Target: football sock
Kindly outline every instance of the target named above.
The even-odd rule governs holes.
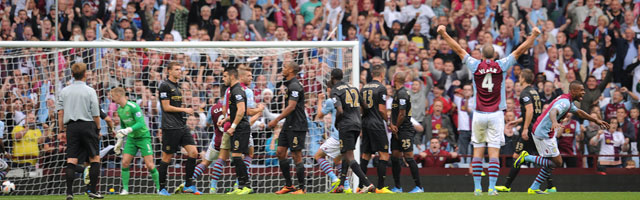
[[[370,161],[363,158],[360,158],[360,162],[359,166],[362,172],[366,175],[367,171],[368,171],[368,167],[367,166],[369,162]],[[361,180],[359,186],[361,187],[365,186]],[[367,184],[366,186],[368,186]]]
[[[90,165],[91,167],[89,171],[90,182],[89,187],[89,188],[92,192],[97,193],[97,186],[99,181],[100,167],[100,163],[96,162],[92,162]]]
[[[554,186],[553,181],[551,176],[550,174],[547,180],[547,189],[552,189]]]
[[[281,159],[283,160],[279,160],[279,163],[282,174],[284,176],[285,180],[286,181],[285,186],[291,187],[293,185],[292,183],[290,171],[290,167],[289,160],[287,159]]]
[[[534,190],[538,190],[540,187],[541,183],[548,179],[550,176],[553,169],[549,167],[543,167],[540,171],[535,180],[531,186],[530,189]]]
[[[405,159],[409,166],[414,182],[417,187],[421,187],[421,183],[419,174],[419,170],[417,166],[417,164],[413,158],[414,157],[408,157],[410,158],[405,158]]]
[[[340,172],[340,179],[343,180],[347,180],[347,174],[349,166],[348,167],[348,162],[345,157],[342,161],[341,163]],[[345,181],[341,181],[340,185],[344,184]]]
[[[352,170],[358,177],[362,183],[363,186],[368,186],[372,184],[370,182],[360,167],[358,163],[354,160],[353,160],[351,161],[350,162],[350,166]]]
[[[159,174],[157,169],[155,168],[150,170],[149,171],[150,175],[151,173],[152,180],[153,180],[157,190],[158,189],[160,188],[159,178]]]
[[[539,165],[543,167],[553,167],[553,161],[552,163],[549,159],[539,156],[529,155],[524,158],[524,160],[527,162],[533,163]]]
[[[129,186],[130,172],[130,168],[126,167],[128,168],[122,168],[121,171],[121,175],[123,188],[121,189],[129,191],[128,190]]]
[[[331,181],[333,181],[337,179],[337,177],[333,171],[330,164],[326,159],[322,158],[321,158],[317,160],[318,163],[323,172],[330,177]]]
[[[194,172],[192,178],[192,180],[196,180],[199,176],[201,176],[204,171],[206,167],[202,164],[199,164],[195,167]]]
[[[222,159],[218,159],[214,165],[212,170],[211,171],[211,180],[217,182],[220,178],[223,172],[223,169],[226,164],[224,160]]]
[[[247,155],[247,156],[244,157],[243,162],[247,170],[247,176],[249,180],[251,173],[250,175],[250,170],[249,170],[251,165],[252,159],[251,157]]]
[[[482,162],[482,158],[477,157],[473,157],[472,160],[471,165],[473,173],[474,187],[475,190],[482,190],[481,182],[482,178],[481,173],[482,175],[483,167]]]
[[[242,188],[247,186],[247,179],[248,181],[246,165],[241,157],[233,157],[232,160],[232,164],[236,167],[236,171],[238,182],[238,188]]]
[[[386,178],[386,170],[388,162],[389,161],[383,160],[379,160],[377,168],[378,180],[378,189],[382,189],[384,187],[384,183]]]
[[[392,162],[392,172],[395,185],[396,188],[401,188],[400,181],[401,164],[401,162],[400,158],[394,157],[391,158]]]
[[[489,173],[489,189],[495,190],[495,186],[498,178],[500,167],[498,158],[490,158],[489,161],[488,171]]]
[[[297,189],[302,189],[304,192],[306,182],[305,181],[305,177],[306,177],[304,164],[302,162],[300,163],[296,163],[295,165],[296,171],[296,175],[298,180],[299,188]]]
[[[73,193],[73,184],[75,177],[75,167],[76,165],[71,163],[67,163],[66,174],[66,178],[67,192],[66,190],[67,195],[72,195]]]
[[[159,174],[160,190],[165,189],[166,189],[167,175],[167,170],[169,163],[163,162],[165,161],[160,161],[160,163],[158,167]]]
[[[510,188],[512,183],[516,178],[518,175],[521,168],[517,168],[511,167],[509,173],[509,174],[506,178],[505,187]]]
[[[195,169],[196,163],[196,159],[194,158],[187,158],[186,163],[184,179],[185,179],[185,187],[190,187],[192,184],[192,177]]]

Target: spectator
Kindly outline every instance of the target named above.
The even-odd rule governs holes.
[[[423,168],[431,168],[433,167],[444,168],[447,163],[452,163],[459,162],[460,158],[458,157],[458,153],[454,152],[449,152],[441,149],[440,145],[440,141],[436,138],[432,138],[429,143],[428,149],[414,156],[417,163],[421,164]]]
[[[433,79],[439,84],[443,85],[445,91],[450,91],[451,88],[455,89],[468,82],[469,78],[469,70],[465,68],[462,68],[454,72],[455,67],[453,61],[444,61],[444,70],[439,70],[432,67],[431,66],[429,70],[432,74]]]
[[[610,120],[610,126],[609,130],[603,130],[599,131],[597,135],[590,140],[590,144],[593,145],[600,143],[599,155],[615,155],[619,154],[624,151],[628,151],[629,147],[629,138],[625,138],[623,134],[618,129],[618,120],[614,118]],[[622,162],[620,157],[599,157],[598,160],[600,170],[604,170],[604,168],[622,168]]]
[[[23,165],[35,167],[37,160],[35,157],[39,156],[39,146],[43,143],[45,138],[42,133],[41,129],[37,127],[36,122],[36,117],[34,113],[29,113],[26,117],[26,123],[23,125],[19,125],[14,128],[12,132],[12,137],[14,138],[13,151],[12,153],[14,162],[20,165]]]
[[[621,107],[625,113],[625,117],[626,116],[626,112],[632,108],[632,101],[630,100],[623,100],[625,99],[623,95],[626,94],[636,102],[638,101],[638,97],[634,94],[630,92],[625,88],[622,88],[618,90],[614,90],[610,103],[603,107],[605,119],[609,120],[616,117],[616,113],[620,107]]]
[[[410,98],[412,107],[411,108],[412,115],[411,117],[416,120],[419,121],[423,121],[426,111],[426,106],[428,103],[426,98],[427,94],[427,91],[433,86],[425,86],[421,80],[415,79],[417,80],[412,81],[411,88],[409,91]]]
[[[471,142],[471,136],[472,110],[471,108],[474,101],[472,98],[473,92],[472,84],[467,84],[462,87],[462,92],[457,92],[454,96],[454,104],[456,105],[457,119],[458,142],[459,152],[462,155],[470,155],[472,150],[470,140]]]
[[[590,110],[590,106],[595,104],[599,98],[609,82],[611,81],[612,77],[612,70],[611,70],[613,66],[611,66],[604,79],[600,82],[598,82],[595,76],[591,75],[587,77],[586,74],[586,67],[581,67],[580,77],[585,77],[585,94],[582,101],[580,105],[582,110]]]
[[[600,128],[597,124],[593,123],[589,123],[586,119],[583,123],[584,129],[582,127],[581,130],[584,130],[583,134],[584,135],[582,143],[586,144],[588,148],[584,149],[584,153],[590,155],[598,155],[598,153],[600,149],[600,143],[591,143],[590,141],[594,138],[599,134]],[[593,109],[591,109],[590,115],[598,119],[602,119],[599,109],[597,106],[593,106]],[[593,164],[595,163],[593,157],[588,157],[587,159],[587,163],[589,168],[594,168]]]
[[[433,113],[426,116],[422,122],[422,127],[424,127],[424,131],[417,133],[414,140],[416,145],[418,145],[418,150],[425,149],[419,146],[423,145],[432,138],[438,138],[439,131],[443,129],[447,129],[449,133],[454,133],[453,128],[452,122],[449,116],[443,113],[443,103],[439,100],[435,100],[433,104]],[[451,144],[455,144],[455,140],[453,134],[448,134],[447,139]]]
[[[563,163],[565,163],[567,168],[573,168],[577,167],[579,162],[576,156],[576,149],[580,146],[580,142],[582,137],[581,132],[580,125],[577,121],[573,119],[573,113],[567,113],[565,117],[561,123],[562,127],[561,131],[557,134],[559,151],[563,158]]]

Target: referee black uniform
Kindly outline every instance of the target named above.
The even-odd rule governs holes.
[[[67,143],[66,153],[67,157],[66,179],[67,183],[67,199],[73,199],[73,182],[75,178],[75,170],[79,156],[88,155],[91,161],[89,174],[90,182],[88,188],[89,197],[99,199],[104,198],[96,191],[100,169],[99,148],[99,134],[100,112],[97,95],[96,91],[85,84],[86,76],[86,65],[82,63],[76,63],[71,68],[75,81],[70,85],[64,88],[60,93],[57,102],[58,118],[64,132],[64,125],[66,125]]]

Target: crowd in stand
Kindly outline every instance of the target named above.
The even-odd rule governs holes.
[[[497,58],[507,57],[522,41],[535,25],[543,31],[533,48],[519,58],[517,64],[509,70],[506,82],[507,109],[505,113],[505,124],[522,117],[518,98],[522,89],[518,76],[523,69],[530,69],[537,74],[533,87],[540,93],[544,106],[560,95],[568,92],[568,83],[577,80],[585,84],[586,95],[578,107],[612,124],[610,130],[600,130],[597,125],[570,116],[563,120],[564,129],[558,134],[560,150],[568,167],[631,167],[636,167],[631,158],[615,156],[583,159],[577,155],[611,155],[638,154],[640,75],[640,0],[468,0],[245,0],[59,0],[57,6],[54,0],[0,0],[0,41],[84,41],[107,40],[130,41],[317,41],[353,40],[361,43],[360,85],[372,80],[368,69],[373,65],[387,65],[389,98],[393,95],[390,80],[394,73],[401,71],[411,72],[405,83],[410,90],[412,105],[412,120],[418,132],[415,138],[416,160],[424,167],[443,167],[448,163],[467,163],[466,155],[471,154],[470,137],[474,93],[470,73],[459,58],[436,33],[437,25],[445,25],[449,34],[473,57],[481,59],[480,46],[493,43]],[[263,116],[254,125],[254,138],[263,148],[256,150],[270,156],[275,151],[273,138],[278,131],[266,130],[266,123],[282,110],[281,67],[285,60],[292,59],[303,65],[303,84],[311,100],[307,101],[308,115],[317,137],[311,140],[309,151],[315,152],[332,118],[315,119],[317,92],[322,92],[322,84],[312,77],[321,77],[328,67],[337,65],[321,58],[329,51],[307,51],[275,56],[244,57],[213,53],[165,52],[134,49],[110,49],[103,59],[94,58],[95,49],[71,49],[60,55],[57,75],[52,54],[40,54],[45,49],[4,49],[0,50],[0,134],[14,159],[14,166],[36,167],[36,157],[58,156],[64,149],[65,136],[56,130],[55,92],[69,82],[67,69],[73,62],[87,62],[92,70],[87,82],[99,91],[105,112],[118,124],[116,107],[105,98],[109,87],[125,86],[131,99],[141,104],[154,135],[159,135],[159,104],[155,89],[166,76],[164,72],[169,60],[178,61],[185,66],[185,79],[182,83],[183,91],[194,91],[185,95],[185,103],[198,111],[187,119],[200,147],[207,145],[214,131],[206,123],[210,107],[221,97],[221,74],[224,68],[240,63],[249,63],[255,77],[252,84],[257,102],[264,107]],[[502,155],[512,155],[521,127],[507,125],[505,131],[506,143],[501,150]],[[36,56],[11,57],[17,53]]]

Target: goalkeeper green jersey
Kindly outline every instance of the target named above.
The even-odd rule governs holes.
[[[139,105],[131,101],[127,101],[127,104],[123,107],[118,107],[117,112],[119,116],[120,120],[120,124],[123,129],[128,127],[132,128],[132,132],[128,134],[128,137],[134,139],[150,138],[149,130],[145,122],[144,117]]]

